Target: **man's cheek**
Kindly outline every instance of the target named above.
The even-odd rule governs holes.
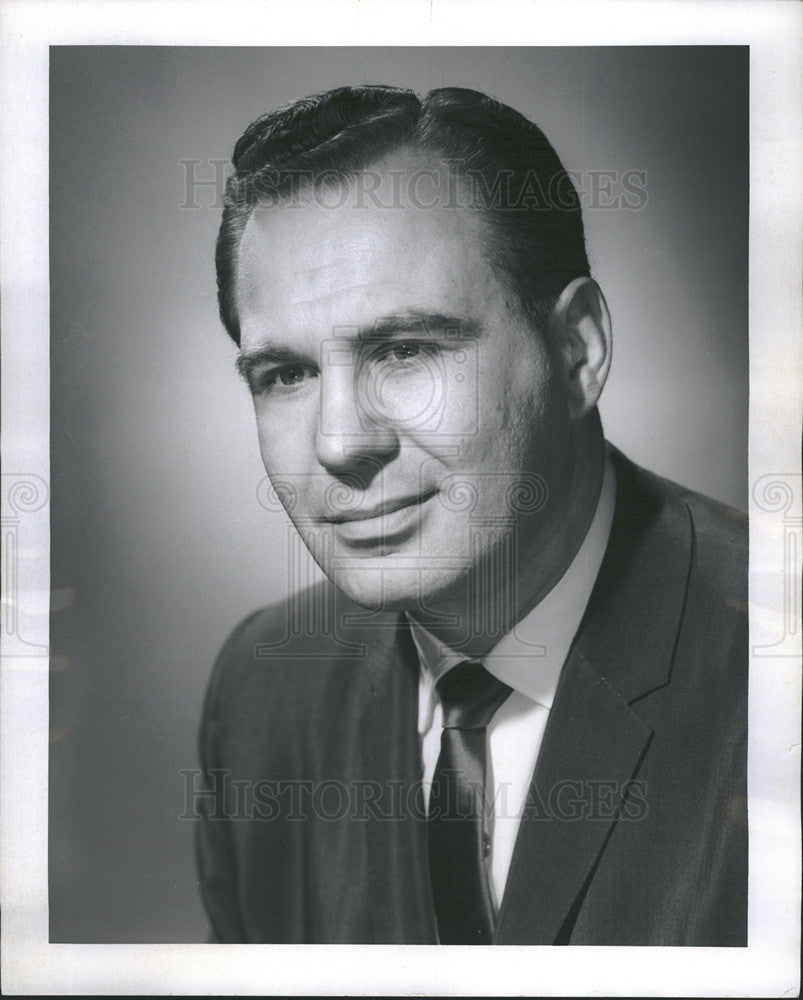
[[[277,434],[276,429],[266,430],[259,433],[259,445],[263,464],[269,476],[277,482],[282,481],[293,483],[297,489],[300,485],[296,480],[304,471],[307,465],[300,435],[294,441],[292,436]]]

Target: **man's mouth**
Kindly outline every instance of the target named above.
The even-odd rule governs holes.
[[[422,504],[432,497],[438,491],[432,490],[426,493],[413,495],[385,501],[366,507],[361,506],[346,510],[325,518],[330,523],[339,524],[383,518],[400,510]]]
[[[370,506],[351,508],[326,517],[324,521],[334,525],[339,535],[346,541],[370,544],[383,541],[407,532],[414,528],[418,517],[425,504],[438,492],[434,489],[425,493],[406,496],[384,501]]]

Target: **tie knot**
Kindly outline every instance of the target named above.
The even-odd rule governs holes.
[[[496,711],[511,693],[512,688],[495,678],[479,662],[465,661],[452,668],[438,681],[436,686],[443,709],[443,727],[449,729],[485,729]]]

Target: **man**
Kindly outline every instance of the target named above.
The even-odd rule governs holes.
[[[216,940],[278,942],[746,945],[746,539],[742,516],[635,467],[604,440],[597,405],[611,361],[611,325],[603,294],[590,275],[577,192],[542,132],[518,113],[472,90],[441,89],[421,99],[409,91],[367,85],[315,96],[255,121],[237,143],[217,250],[220,311],[253,396],[261,453],[269,478],[305,544],[334,586],[317,586],[243,621],[220,653],[208,690],[200,738],[207,789],[198,795],[200,882]]]

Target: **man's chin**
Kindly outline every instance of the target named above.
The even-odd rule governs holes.
[[[363,607],[390,612],[412,612],[437,608],[444,586],[439,586],[418,569],[380,568],[362,566],[353,570],[327,573],[334,584],[349,599]]]

